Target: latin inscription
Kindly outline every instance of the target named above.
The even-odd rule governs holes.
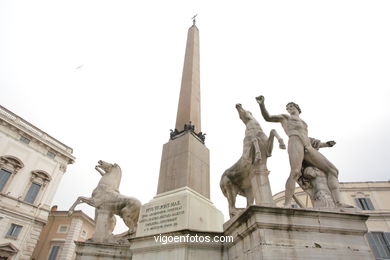
[[[155,231],[160,229],[173,228],[178,226],[178,220],[180,216],[184,214],[184,209],[181,201],[176,199],[177,200],[162,203],[162,204],[146,207],[141,216],[139,223],[142,224],[144,232],[151,231]]]

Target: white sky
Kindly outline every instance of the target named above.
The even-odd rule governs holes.
[[[285,104],[290,101],[298,103],[303,110],[301,117],[309,124],[309,135],[325,141],[336,140],[336,147],[321,150],[340,170],[340,181],[368,181],[389,180],[390,106],[387,101],[390,97],[390,1],[125,1],[12,1],[0,0],[0,102],[4,106],[74,149],[76,163],[69,166],[53,202],[62,210],[68,209],[78,195],[89,196],[99,180],[99,174],[93,169],[99,159],[119,164],[124,172],[120,189],[122,194],[136,197],[146,204],[156,193],[162,146],[169,138],[169,129],[174,128],[181,78],[187,30],[192,25],[191,16],[198,14],[197,25],[200,32],[202,116],[202,130],[207,133],[206,144],[211,154],[211,200],[228,218],[227,203],[219,188],[219,181],[223,171],[237,161],[241,154],[245,127],[238,117],[234,104],[240,103],[254,114],[267,134],[274,127],[287,143],[287,138],[279,124],[264,123],[254,97],[264,94],[269,112],[273,114],[285,113]],[[289,172],[287,152],[279,150],[276,144],[273,155],[269,160],[270,178],[273,193],[282,191]],[[78,206],[92,216],[94,211],[88,206]],[[116,231],[125,230],[121,223]]]

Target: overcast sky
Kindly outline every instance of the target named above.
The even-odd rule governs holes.
[[[150,201],[156,194],[162,147],[169,139],[169,130],[174,128],[184,57],[187,29],[192,25],[191,16],[198,14],[197,25],[200,32],[202,131],[207,132],[206,143],[211,155],[211,199],[228,219],[227,202],[219,188],[219,181],[223,172],[238,160],[241,155],[245,126],[238,117],[235,104],[240,103],[254,114],[267,134],[274,127],[287,142],[287,137],[279,124],[264,122],[254,97],[263,94],[270,114],[285,113],[285,104],[293,100],[301,106],[301,116],[309,126],[309,135],[325,141],[336,140],[336,147],[321,150],[339,170],[339,181],[377,181],[390,179],[389,163],[390,131],[390,1],[123,1],[12,1],[0,0],[0,101],[2,105],[72,148],[77,162],[69,166],[53,202],[62,210],[68,209],[78,195],[89,196],[99,180],[99,174],[93,169],[99,159],[120,164],[123,172],[120,193],[136,197],[144,203]],[[273,193],[282,191],[289,172],[288,153],[275,145],[273,156],[269,160],[270,180]],[[79,206],[85,211],[93,217],[93,209],[88,206]],[[121,223],[117,231],[125,229]]]

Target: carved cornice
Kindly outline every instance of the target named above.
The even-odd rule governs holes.
[[[7,109],[0,105],[0,122],[2,125],[7,126],[14,130],[16,130],[38,142],[62,155],[68,159],[69,163],[73,163],[76,158],[72,155],[73,149],[67,146],[56,139],[52,137],[40,129],[31,124],[22,118],[13,113]]]
[[[192,124],[190,121],[189,124],[185,124],[184,127],[185,128],[181,131],[176,130],[178,129],[172,130],[170,130],[170,140],[173,140],[187,133],[190,133],[194,135],[200,142],[204,144],[205,142],[205,136],[206,134],[201,132],[197,133],[195,131],[195,125],[192,125]]]

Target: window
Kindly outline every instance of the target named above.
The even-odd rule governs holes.
[[[291,204],[291,208],[300,208],[298,204]]]
[[[367,234],[367,238],[370,246],[374,254],[376,259],[390,259],[390,233],[388,232],[368,232]]]
[[[51,151],[48,151],[47,154],[47,156],[54,159],[56,155],[57,154]]]
[[[41,185],[36,183],[31,183],[31,185],[24,199],[24,201],[29,203],[33,204],[38,194],[41,187]]]
[[[375,209],[370,199],[371,198],[355,198],[356,204],[360,209],[365,210],[373,210]]]
[[[22,136],[21,136],[19,140],[24,143],[29,144],[31,140],[29,138]]]
[[[18,236],[22,228],[22,226],[15,224],[11,224],[11,226],[8,231],[6,235],[6,237],[10,237],[16,239]]]
[[[87,236],[87,231],[86,230],[82,230],[81,235],[80,236],[85,239]]]
[[[23,200],[28,203],[34,204],[38,204],[43,195],[45,188],[50,181],[51,179],[48,173],[45,172],[41,170],[35,170],[31,172],[32,175],[30,185],[26,186],[24,194],[24,198]]]
[[[68,231],[68,225],[60,225],[58,228],[57,233],[67,233]]]
[[[2,191],[4,187],[11,175],[11,172],[4,169],[0,169],[0,192]]]
[[[19,170],[24,167],[22,161],[17,158],[13,156],[7,155],[3,155],[5,156],[0,156],[0,192],[6,193],[8,184],[10,181]]]
[[[52,246],[48,259],[49,260],[56,260],[59,253],[60,247],[59,245],[56,245]]]

